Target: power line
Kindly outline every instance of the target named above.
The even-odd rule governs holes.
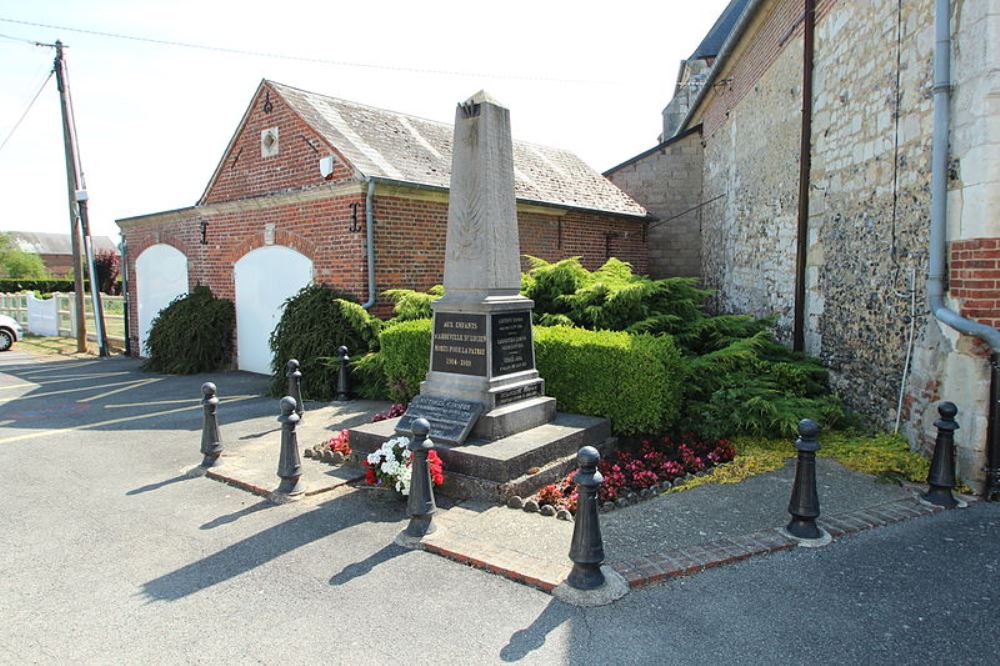
[[[18,120],[0,145],[0,150],[1,152],[18,128],[38,98],[53,75],[53,71],[50,70],[39,89],[31,100]]]
[[[429,69],[402,66],[382,65],[352,61],[346,61],[249,50],[195,43],[161,39],[88,29],[18,20],[0,17],[0,22],[59,30],[117,39],[240,55],[348,67],[412,73],[479,78],[488,78],[563,83],[602,84],[609,82],[551,78],[536,76],[525,76]]]

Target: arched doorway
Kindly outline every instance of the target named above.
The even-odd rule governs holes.
[[[188,264],[186,256],[180,251],[168,244],[155,244],[144,250],[137,258],[135,263],[137,300],[139,355],[145,355],[145,343],[148,338],[152,322],[162,309],[176,298],[188,292]]]
[[[300,253],[285,246],[265,246],[245,255],[234,265],[235,303],[237,326],[237,360],[239,369],[262,374],[270,374],[272,354],[268,342],[270,335],[280,318],[284,301],[312,281],[313,273],[312,261]]]

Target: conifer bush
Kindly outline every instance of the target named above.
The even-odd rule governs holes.
[[[150,332],[144,350],[147,358],[142,367],[154,371],[175,374],[191,374],[213,371],[228,367],[232,358],[232,341],[235,319],[234,303],[226,299],[215,298],[208,287],[198,285],[188,294],[178,297],[158,313],[151,324]]]
[[[273,353],[271,395],[284,395],[287,390],[286,366],[288,359],[298,359],[303,374],[301,387],[304,399],[312,400],[330,400],[334,398],[338,368],[336,353],[338,346],[346,346],[352,358],[366,354],[377,347],[382,322],[373,317],[348,295],[322,285],[308,285],[286,300],[281,318],[268,339]],[[354,390],[359,391],[362,378],[352,374]]]

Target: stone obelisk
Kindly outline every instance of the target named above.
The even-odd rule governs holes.
[[[535,368],[531,326],[533,301],[521,295],[520,252],[514,188],[513,150],[508,109],[481,91],[456,108],[444,275],[445,295],[432,304],[434,315],[430,373],[399,427],[404,432],[413,419],[423,416],[432,422],[432,439],[461,443],[470,433],[478,439],[495,440],[549,422],[555,414],[555,399],[544,396],[544,383]]]

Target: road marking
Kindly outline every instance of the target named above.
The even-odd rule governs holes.
[[[64,377],[58,378],[54,381],[49,381],[47,377],[44,384],[40,383],[30,382],[0,386],[0,390],[24,387],[30,387],[47,386],[51,384],[55,384],[79,381],[83,379],[96,378],[125,375],[132,374],[124,370],[123,372],[117,372],[99,373],[69,377]]]
[[[56,390],[42,393],[22,395],[11,398],[0,398],[0,405],[20,400],[27,400],[31,399],[84,391],[95,389],[134,385],[138,382],[145,382],[149,380],[133,380],[126,382],[116,382],[98,385]],[[39,384],[35,386],[42,388]]]
[[[200,404],[195,406],[182,407],[146,414],[111,419],[99,422],[38,431],[4,438],[0,438],[0,444],[5,444],[57,434],[97,428],[128,422],[158,417],[202,408]],[[233,397],[220,400],[221,405],[255,398],[260,396],[250,396],[248,397]]]
[[[18,374],[31,375],[46,374],[48,373],[62,371],[60,370],[75,369],[81,367],[92,365],[98,363],[98,361],[90,361],[72,365],[64,365],[53,368],[38,370],[35,369]],[[54,363],[54,361],[48,363]]]
[[[130,390],[158,382],[163,381],[163,378],[150,378],[131,382],[127,385],[79,400],[78,402],[88,402],[98,400],[121,392]]]
[[[188,398],[186,399],[177,399],[154,401],[114,404],[109,404],[104,406],[105,409],[135,407],[159,405],[178,404],[192,404],[196,402],[201,405],[201,400],[196,398]],[[255,395],[245,394],[243,395],[229,396],[229,398],[247,398],[258,397]]]

